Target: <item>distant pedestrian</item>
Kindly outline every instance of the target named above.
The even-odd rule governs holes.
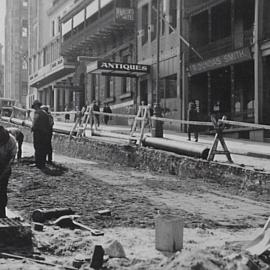
[[[49,110],[49,107],[45,105],[41,106],[41,108],[48,114],[49,120],[49,127],[50,125],[49,132],[49,139],[47,152],[46,157],[47,162],[50,164],[52,163],[52,155],[53,151],[52,144],[52,139],[53,131],[54,119],[52,115]]]
[[[97,101],[94,100],[93,102],[93,106],[92,108],[93,112],[100,112],[100,109]],[[95,126],[99,127],[100,123],[100,119],[99,114],[94,114],[94,118]]]
[[[45,167],[46,157],[49,151],[48,151],[50,143],[51,135],[51,126],[49,117],[48,113],[40,108],[42,104],[39,100],[35,100],[33,103],[32,108],[35,110],[34,115],[33,123],[32,124],[33,140],[35,152],[35,164],[38,168],[42,169]]]
[[[196,109],[196,106],[194,102],[190,102],[189,104],[188,115],[188,121],[198,121],[198,113]],[[190,124],[188,126],[188,139],[190,142],[191,138],[191,133],[194,133],[194,136],[195,142],[198,142],[198,129],[196,125]]]
[[[69,122],[70,120],[70,114],[69,113],[65,113],[65,122]],[[65,107],[65,112],[68,112],[68,106]]]
[[[109,105],[107,104],[109,103],[105,103],[104,105],[103,112],[106,113],[112,113],[112,111]],[[109,120],[110,120],[110,116],[108,115],[104,115],[104,121],[105,125],[107,125]]]
[[[16,139],[17,143],[18,150],[17,151],[17,159],[20,160],[22,156],[22,146],[24,138],[24,135],[19,128],[11,127],[6,128],[7,131],[11,134],[12,134],[15,139]]]
[[[6,218],[6,207],[8,198],[7,197],[7,189],[9,178],[11,174],[11,165],[16,155],[17,149],[15,138],[11,135],[9,133],[3,126],[0,126],[0,218]]]

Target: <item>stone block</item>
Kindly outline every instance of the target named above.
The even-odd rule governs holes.
[[[173,252],[180,251],[183,247],[183,222],[181,218],[175,216],[165,215],[158,215],[160,216],[156,217],[155,224],[155,245],[157,250],[167,252]]]
[[[31,226],[16,219],[5,218],[1,218],[0,221],[0,246],[5,246],[3,247],[12,246],[31,246],[32,244],[32,235]]]

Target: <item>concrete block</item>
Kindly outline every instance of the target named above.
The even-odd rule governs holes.
[[[253,141],[263,142],[264,140],[264,130],[251,130],[249,133],[249,139]]]
[[[155,245],[157,250],[167,252],[173,252],[180,251],[183,247],[183,222],[181,218],[175,216],[165,215],[158,215],[160,216],[156,217],[155,224]]]
[[[0,246],[5,246],[3,247],[12,246],[31,246],[32,244],[32,233],[31,226],[16,219],[5,218],[1,218],[0,221]]]

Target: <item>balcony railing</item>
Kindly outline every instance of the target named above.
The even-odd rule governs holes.
[[[103,42],[114,34],[120,31],[124,31],[129,30],[134,26],[135,18],[134,16],[135,12],[133,8],[119,7],[115,5],[114,1],[109,1],[107,6],[105,6],[98,12],[94,12],[89,17],[87,14],[87,8],[81,10],[71,18],[68,18],[68,20],[62,24],[64,31],[62,31],[62,38],[61,55],[65,56],[71,54],[75,54],[83,48],[95,44],[99,42]],[[83,20],[78,17],[78,16],[87,18]],[[74,21],[78,22],[78,19],[80,23],[74,23]],[[85,11],[87,16],[83,16],[84,14]],[[73,24],[73,29],[70,28]]]

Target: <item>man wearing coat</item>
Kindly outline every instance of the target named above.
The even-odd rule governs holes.
[[[49,117],[47,113],[43,110],[41,108],[41,103],[38,99],[33,102],[32,108],[35,110],[33,122],[32,124],[33,140],[35,152],[35,161],[36,167],[42,169],[45,167],[46,157],[49,151],[50,141],[50,133],[51,127]]]

